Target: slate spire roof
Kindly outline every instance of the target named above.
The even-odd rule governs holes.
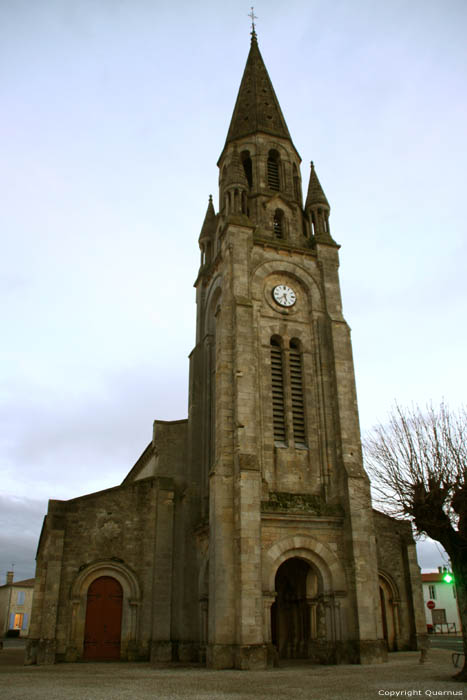
[[[311,161],[310,177],[305,207],[306,209],[310,206],[321,204],[327,206],[328,209],[330,209],[328,201],[325,195],[315,170],[313,161]]]
[[[208,238],[208,239],[214,236],[216,228],[216,223],[217,221],[212,199],[212,195],[209,195],[209,200],[207,209],[205,217],[199,237],[199,241]]]
[[[256,34],[254,30],[251,35],[251,45],[239,90],[230,125],[227,137],[226,144],[244,136],[259,132],[292,140],[258,46]]]

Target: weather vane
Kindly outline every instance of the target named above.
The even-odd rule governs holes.
[[[254,14],[254,8],[255,7],[251,6],[251,12],[247,15],[251,18],[252,30],[252,34],[254,35],[256,34],[255,29],[255,24],[254,20],[259,18]]]

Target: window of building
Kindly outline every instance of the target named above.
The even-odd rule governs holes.
[[[304,404],[303,391],[302,359],[300,349],[300,345],[298,340],[290,340],[290,346],[289,361],[291,394],[292,406],[292,419],[294,440],[295,444],[302,445],[306,445]]]
[[[280,190],[280,160],[278,152],[273,149],[269,151],[267,165],[268,185],[270,189],[278,191]]]
[[[28,615],[25,613],[11,613],[9,621],[9,629],[22,630],[27,629],[28,619]]]
[[[446,625],[447,621],[446,614],[446,610],[437,608],[431,611],[432,613],[432,620],[434,625]]]
[[[253,183],[253,179],[252,162],[249,151],[243,151],[241,154],[241,159],[246,178],[249,186],[251,190]]]
[[[275,238],[280,239],[284,238],[284,217],[283,213],[281,209],[276,209],[274,214],[273,225],[273,229]]]
[[[17,596],[17,604],[19,605],[23,605],[25,601],[25,592],[23,591],[18,591]]]
[[[316,220],[316,216],[315,212],[312,212],[311,215],[311,221],[312,235],[315,236],[317,232]]]
[[[293,165],[293,177],[294,195],[296,200],[300,203],[301,203],[300,182],[297,167],[295,163]]]
[[[429,597],[430,599],[435,600],[436,598],[436,589],[435,585],[431,584],[428,587]]]
[[[275,442],[285,443],[286,439],[285,411],[284,392],[283,361],[283,356],[281,344],[279,338],[273,337],[270,344],[271,362],[272,401],[273,417],[273,433]]]

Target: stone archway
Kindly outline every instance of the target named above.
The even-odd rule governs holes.
[[[388,651],[396,651],[398,648],[399,626],[398,614],[399,598],[396,586],[392,578],[385,574],[379,571],[379,576],[380,612],[383,635],[387,645]]]
[[[263,581],[264,633],[265,642],[275,647],[274,654],[287,658],[309,658],[324,663],[331,662],[337,644],[346,638],[346,580],[342,565],[330,548],[313,537],[299,534],[278,541],[263,553]]]
[[[84,658],[86,621],[88,606],[88,594],[92,589],[94,582],[102,578],[109,578],[114,580],[121,589],[121,622],[120,653],[118,658],[126,661],[138,658],[136,638],[138,612],[141,596],[139,585],[135,575],[124,563],[111,560],[97,561],[83,569],[74,581],[71,592],[71,633],[65,656],[65,661],[74,661]]]
[[[276,573],[275,582],[276,599],[271,607],[271,636],[272,642],[281,658],[308,658],[312,640],[317,638],[317,627],[314,613],[318,594],[318,577],[309,563],[298,557],[292,557],[281,564]]]

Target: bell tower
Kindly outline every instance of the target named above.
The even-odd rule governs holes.
[[[258,46],[257,37],[253,27],[250,49],[225,144],[219,159],[219,206],[216,214],[211,196],[200,235],[201,263],[195,286],[197,298],[197,338],[190,360],[189,440],[193,481],[199,484],[200,519],[197,531],[200,567],[199,589],[201,630],[208,666],[215,668],[262,668],[276,655],[321,660],[376,661],[382,659],[376,555],[368,477],[363,470],[350,332],[342,313],[338,268],[338,245],[332,238],[329,222],[330,207],[312,163],[306,201],[303,205],[299,155],[293,143]]]

